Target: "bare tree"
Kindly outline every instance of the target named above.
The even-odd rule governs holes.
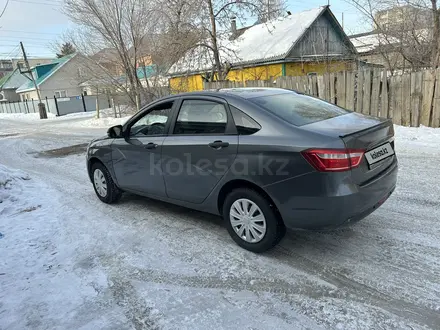
[[[377,50],[384,58],[391,71],[395,65],[400,69],[408,66],[413,70],[425,67],[438,68],[440,63],[440,11],[437,7],[437,0],[345,0],[354,5],[360,12],[373,26],[376,34],[378,46]]]
[[[253,17],[264,20],[270,19],[280,16],[284,8],[284,0],[249,0],[245,1],[239,0],[203,0],[199,1],[189,0],[175,0],[170,2],[171,6],[168,7],[167,16],[172,24],[173,36],[181,36],[183,32],[187,37],[173,40],[173,42],[179,50],[179,59],[183,53],[194,54],[190,56],[202,56],[195,50],[203,47],[205,56],[212,59],[213,64],[209,80],[225,80],[231,65],[222,58],[222,54],[227,54],[234,51],[227,46],[227,41],[231,39],[231,18],[240,22],[245,22],[249,17]],[[189,15],[182,15],[183,12],[189,13]]]
[[[123,88],[130,98],[134,105],[138,96],[143,95],[146,99],[150,90],[144,87],[138,74],[139,58],[144,55],[139,52],[141,48],[144,36],[154,32],[156,23],[160,23],[157,16],[153,15],[153,2],[138,0],[66,0],[64,10],[67,16],[76,24],[77,28],[71,39],[77,49],[89,56],[104,48],[112,49],[116,55],[114,59],[115,66],[121,68],[120,77],[113,71],[98,61],[92,64],[93,69],[100,68],[97,80],[105,80],[117,84],[117,88]]]
[[[11,0],[7,0],[0,14],[0,18],[3,16],[9,4],[9,1]]]
[[[210,79],[224,80],[230,67],[222,59],[222,54],[228,51],[223,41],[230,37],[230,22],[232,16],[243,22],[250,17],[271,17],[280,15],[282,0],[249,0],[245,1],[239,0],[66,0],[64,10],[66,14],[76,25],[76,29],[69,38],[77,50],[89,56],[91,60],[86,71],[93,76],[90,80],[99,85],[105,83],[117,90],[122,90],[127,93],[134,105],[139,94],[148,101],[155,92],[155,85],[161,85],[164,81],[164,75],[172,65],[187,52],[201,47],[205,49],[213,59],[212,73]],[[92,55],[103,49],[110,49],[116,55],[110,60],[102,61]],[[147,71],[147,63],[154,63],[154,75]],[[124,79],[117,78],[120,67],[120,74]]]

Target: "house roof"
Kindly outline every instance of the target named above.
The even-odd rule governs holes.
[[[8,78],[9,78],[12,73],[11,71],[10,73],[9,73],[5,75],[0,78],[0,88],[4,83],[5,82],[6,82]]]
[[[137,77],[140,79],[144,79],[146,74],[147,79],[157,75],[160,69],[158,66],[153,64],[154,65],[148,65],[144,67],[138,67],[137,70]]]
[[[366,53],[373,52],[380,46],[384,46],[392,44],[396,44],[400,41],[397,38],[373,31],[373,32],[359,34],[350,36],[350,40],[355,47],[358,53],[362,54]]]
[[[112,48],[108,47],[102,49],[90,57],[93,59],[97,62],[99,63],[118,62],[119,60],[119,56],[116,48]]]
[[[32,70],[32,73],[36,79],[37,86],[41,85],[45,81],[48,79],[63,66],[78,54],[74,53],[75,54],[68,55],[58,59],[54,60],[50,63],[35,66]],[[25,92],[30,91],[35,89],[33,82],[30,80],[28,80],[17,89],[17,93]]]
[[[28,80],[25,76],[21,74],[18,68],[3,78],[0,82],[0,89],[4,90],[7,89],[16,89],[28,81]]]
[[[286,17],[282,17],[268,22],[255,25],[247,29],[236,39],[231,41],[227,38],[219,38],[219,50],[222,62],[227,62],[234,63],[234,65],[264,62],[280,60],[286,58],[292,49],[301,39],[309,27],[327,10],[329,11],[328,6],[324,6],[296,13]],[[212,68],[213,63],[212,52],[206,47],[199,47],[189,52],[170,68],[169,74],[174,74],[206,70]]]
[[[122,75],[113,77],[94,78],[90,79],[80,84],[80,86],[102,86],[113,85],[117,83],[123,84],[126,80],[126,75]],[[136,71],[137,76],[141,81],[145,79],[145,73],[148,80],[152,78],[161,79],[160,72],[161,68],[154,64],[143,67],[138,67]]]

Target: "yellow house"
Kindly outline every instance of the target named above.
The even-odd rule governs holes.
[[[235,30],[234,41],[220,40],[220,60],[230,68],[226,79],[230,81],[245,82],[251,80],[268,80],[283,76],[297,76],[311,74],[318,74],[352,69],[356,64],[356,50],[328,6],[318,8],[296,13],[261,24],[257,24],[245,29]],[[200,47],[190,51],[176,63],[172,66],[169,72],[171,89],[176,92],[203,90],[203,82],[217,79],[211,79],[213,64],[213,55],[209,48]]]

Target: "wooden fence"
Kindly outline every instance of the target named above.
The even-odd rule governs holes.
[[[357,71],[332,73],[319,76],[279,77],[272,81],[255,81],[237,82],[229,81],[204,83],[204,89],[248,87],[274,87],[290,89],[317,97],[351,110],[368,115],[378,116],[392,119],[394,123],[400,125],[417,127],[421,125],[433,127],[440,127],[440,69],[433,71],[429,70],[388,77],[386,70],[376,69],[366,69]]]

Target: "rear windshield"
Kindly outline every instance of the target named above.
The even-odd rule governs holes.
[[[280,94],[252,98],[249,100],[261,106],[270,112],[280,117],[284,120],[296,126],[300,126],[328,119],[349,113],[351,112],[334,105],[312,97],[294,93],[284,93]]]

